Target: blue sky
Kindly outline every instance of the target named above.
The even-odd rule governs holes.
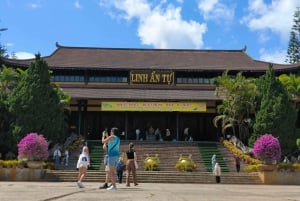
[[[284,63],[291,30],[293,23],[293,17],[296,7],[300,7],[300,0],[163,0],[0,0],[0,28],[8,28],[8,30],[0,32],[0,42],[7,47],[9,53],[15,52],[19,59],[27,58],[39,52],[43,56],[48,56],[56,50],[55,42],[64,46],[85,47],[140,48],[187,49],[201,49],[234,50],[241,49],[247,46],[247,54],[254,59],[278,63]]]

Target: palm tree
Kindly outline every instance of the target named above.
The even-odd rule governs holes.
[[[252,121],[250,115],[255,112],[255,105],[256,89],[255,80],[251,78],[245,78],[241,72],[234,76],[229,75],[227,70],[221,76],[214,78],[213,82],[217,85],[216,90],[216,96],[223,96],[223,102],[217,108],[220,115],[216,116],[213,121],[214,125],[218,128],[218,124],[221,120],[222,134],[223,132],[223,136],[227,130],[231,129],[234,136],[238,135],[238,138],[244,142],[246,142],[248,137],[250,136],[250,130]]]

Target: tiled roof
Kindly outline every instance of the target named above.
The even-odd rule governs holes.
[[[260,61],[254,60],[246,54],[245,49],[239,50],[186,50],[182,49],[178,50],[174,49],[140,49],[118,48],[102,48],[80,47],[68,47],[57,45],[57,49],[49,56],[44,57],[50,68],[84,68],[107,69],[122,69],[126,70],[135,69],[156,69],[183,70],[187,70],[191,71],[196,70],[224,71],[225,70],[248,71],[265,71],[268,67],[268,63]],[[17,60],[1,58],[5,63],[10,64],[28,65],[34,60]],[[276,64],[272,65],[274,70],[285,70],[292,69],[296,67],[300,67],[300,64],[291,65]]]
[[[63,91],[67,93],[72,94],[72,98],[75,99],[88,98],[86,99],[119,100],[145,100],[152,101],[156,100],[175,101],[184,101],[188,100],[192,101],[207,100],[207,101],[212,100],[220,100],[222,99],[215,96],[215,90],[176,90],[142,89],[114,89],[92,88],[79,88],[75,87],[73,88],[63,88]]]

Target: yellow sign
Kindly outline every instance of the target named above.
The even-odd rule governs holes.
[[[130,72],[130,84],[151,84],[170,85],[174,85],[174,79],[175,77],[174,72],[170,71],[161,71],[139,70],[135,70]]]
[[[184,112],[206,112],[206,103],[204,102],[102,102],[101,105],[101,110],[104,111],[152,111],[171,112],[175,111]]]

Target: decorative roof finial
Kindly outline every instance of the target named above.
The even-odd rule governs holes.
[[[61,47],[61,44],[60,46],[58,42],[55,43],[55,44],[57,48]]]
[[[246,52],[247,48],[247,46],[246,44],[242,50],[244,52]]]

